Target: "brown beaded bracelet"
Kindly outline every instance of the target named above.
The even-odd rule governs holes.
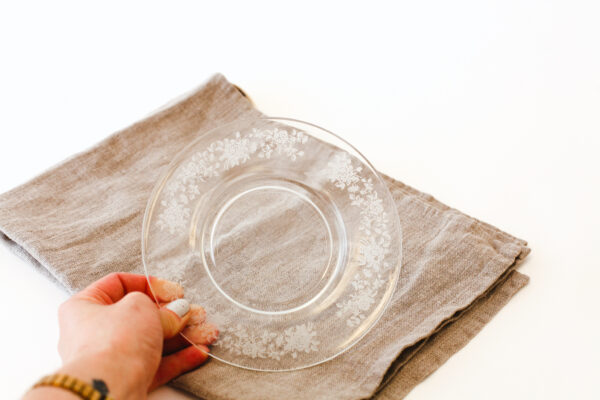
[[[72,376],[58,373],[56,374],[46,376],[39,380],[33,387],[34,388],[48,386],[60,388],[68,390],[86,400],[114,400],[108,393],[106,386],[103,381],[98,381],[94,380],[94,384],[93,386]]]

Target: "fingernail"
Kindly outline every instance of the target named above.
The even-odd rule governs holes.
[[[187,300],[183,299],[178,299],[176,300],[171,302],[165,306],[165,308],[172,311],[176,314],[181,318],[187,314],[189,312],[190,308],[190,304]]]
[[[190,307],[190,318],[188,322],[188,326],[191,325],[200,325],[204,323],[206,319],[206,311],[200,306],[195,304],[191,304]]]
[[[174,300],[183,297],[184,293],[183,287],[177,283],[166,280],[159,278],[151,277],[151,283],[155,291],[157,296],[163,301]]]
[[[197,345],[203,344],[205,345],[209,345],[213,343],[217,340],[219,334],[219,330],[216,326],[209,323],[207,323],[197,326],[188,326],[184,329],[183,333],[188,340]]]

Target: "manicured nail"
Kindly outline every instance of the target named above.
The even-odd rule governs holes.
[[[181,318],[187,314],[189,312],[190,308],[190,304],[187,300],[183,299],[178,299],[176,300],[171,302],[165,306],[165,308],[171,310]]]
[[[206,324],[191,326],[187,325],[183,332],[184,336],[189,339],[188,340],[197,345],[209,345],[213,343],[217,340],[219,333],[218,329],[215,325],[208,323],[204,323]]]
[[[183,287],[177,283],[162,279],[153,277],[151,279],[151,284],[159,300],[164,302],[171,301],[183,297],[184,293]]]
[[[200,306],[195,304],[191,304],[190,307],[190,318],[188,322],[188,326],[196,325],[200,325],[204,323],[206,319],[206,312],[203,307]]]

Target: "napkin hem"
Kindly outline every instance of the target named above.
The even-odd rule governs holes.
[[[398,399],[403,398],[415,387],[438,369],[455,354],[468,344],[508,303],[529,281],[529,277],[511,268],[507,275],[492,288],[478,299],[468,308],[464,310],[441,329],[430,336],[404,359],[395,372],[377,391],[370,399]],[[476,319],[475,326],[468,330],[469,319]],[[430,355],[429,351],[435,351],[435,355]],[[401,385],[396,389],[395,385]],[[420,366],[415,364],[420,362]],[[390,393],[386,393],[389,389]]]
[[[376,391],[375,394],[381,391],[395,376],[405,364],[409,362],[430,339],[454,322],[460,319],[463,315],[471,310],[498,288],[504,284],[516,270],[522,261],[522,259],[516,259],[514,263],[489,287],[466,306],[456,311],[450,316],[439,323],[437,327],[429,334],[425,336],[413,343],[405,347],[400,353],[382,378]],[[525,277],[528,283],[529,278],[525,275],[519,274]],[[402,354],[407,351],[409,352],[405,355]],[[394,365],[397,361],[398,365]]]

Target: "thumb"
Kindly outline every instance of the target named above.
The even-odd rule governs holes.
[[[167,339],[171,338],[178,334],[184,328],[188,321],[190,316],[189,309],[190,311],[190,305],[188,301],[184,299],[177,299],[160,308],[159,312],[164,338]]]

